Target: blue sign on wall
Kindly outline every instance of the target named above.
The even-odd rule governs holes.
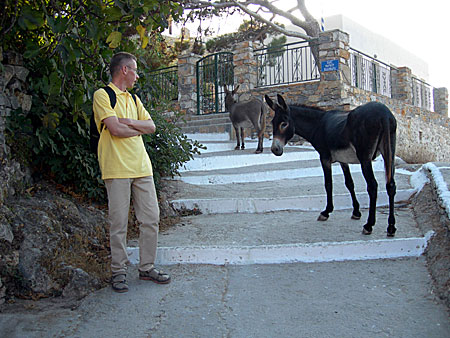
[[[339,64],[338,60],[328,60],[326,61],[322,61],[321,64],[321,71],[324,72],[335,71],[339,70]]]

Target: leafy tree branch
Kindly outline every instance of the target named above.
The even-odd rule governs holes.
[[[304,0],[298,0],[297,5],[289,10],[283,10],[276,4],[281,2],[277,0],[262,0],[240,1],[235,0],[215,1],[191,0],[182,1],[184,8],[190,10],[199,15],[204,15],[205,10],[210,10],[210,14],[213,13],[217,15],[221,14],[225,10],[235,8],[255,19],[266,24],[284,35],[301,38],[310,41],[315,40],[318,36],[320,29],[319,23],[314,18],[307,9]],[[280,17],[289,20],[293,25],[302,29],[305,33],[289,30],[274,21],[275,19]],[[269,19],[259,13],[260,12],[273,14]],[[294,12],[300,13],[304,20],[301,20]],[[251,8],[256,6],[256,10]]]

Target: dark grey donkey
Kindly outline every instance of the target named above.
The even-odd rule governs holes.
[[[239,84],[231,93],[225,86],[225,105],[226,111],[228,111],[230,115],[230,119],[236,132],[237,144],[234,150],[245,149],[244,138],[244,128],[250,128],[253,126],[257,133],[258,137],[258,145],[255,153],[263,153],[263,140],[266,123],[265,122],[265,115],[268,109],[264,102],[256,98],[247,101],[237,102],[234,100],[234,96],[239,88]]]

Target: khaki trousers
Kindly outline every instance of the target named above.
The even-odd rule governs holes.
[[[139,243],[139,253],[140,257],[139,268],[140,271],[147,271],[153,268],[156,257],[159,223],[159,209],[154,182],[152,176],[129,179],[108,179],[104,181],[107,189],[110,227],[110,243],[112,260],[111,263],[112,276],[122,273],[126,273],[128,263],[129,263],[127,251],[127,228],[131,193],[133,198],[133,205],[135,209],[136,217],[140,224]]]

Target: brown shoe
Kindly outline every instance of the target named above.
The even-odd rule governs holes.
[[[127,292],[128,290],[128,285],[126,279],[126,274],[117,274],[111,278],[112,289],[116,292],[121,293]]]
[[[139,271],[139,279],[144,280],[149,280],[154,282],[158,284],[166,284],[170,283],[171,279],[169,275],[160,270],[154,268],[148,271]]]

